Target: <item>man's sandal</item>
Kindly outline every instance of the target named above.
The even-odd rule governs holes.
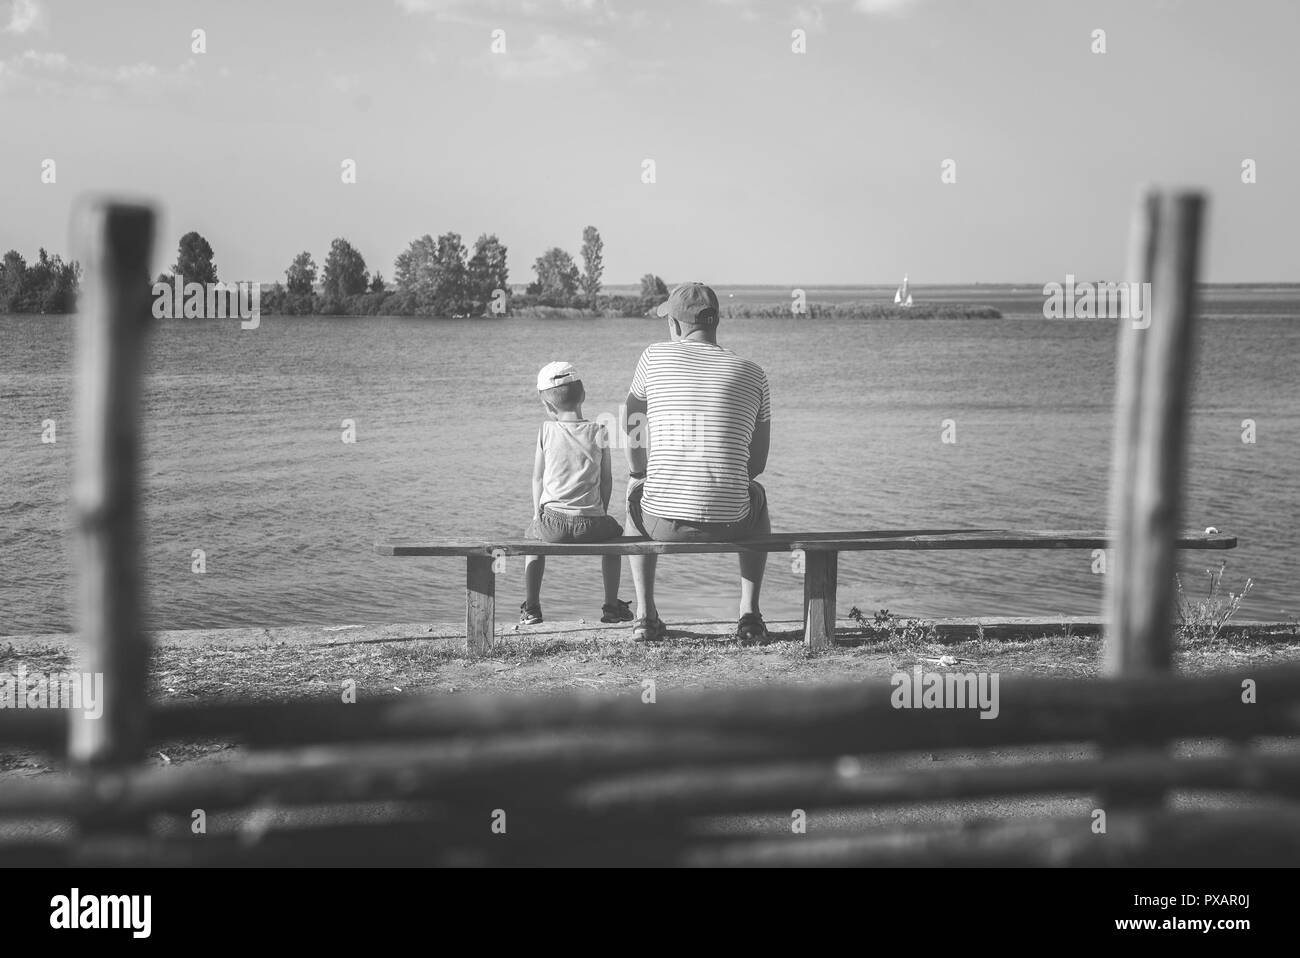
[[[736,638],[743,642],[756,642],[765,640],[769,635],[760,613],[755,612],[742,615],[739,620],[735,635]]]
[[[631,629],[631,636],[634,642],[653,642],[662,640],[666,637],[667,629],[664,623],[657,617],[637,618],[633,623]]]

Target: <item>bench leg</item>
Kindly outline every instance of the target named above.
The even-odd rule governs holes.
[[[466,649],[470,652],[486,652],[492,648],[494,636],[495,574],[492,567],[494,559],[490,556],[472,556],[467,556],[466,587]]]
[[[838,553],[833,551],[810,551],[805,552],[804,593],[804,614],[805,642],[812,650],[829,648],[835,633]]]

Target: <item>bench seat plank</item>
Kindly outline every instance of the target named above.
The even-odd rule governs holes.
[[[466,539],[458,538],[392,539],[376,542],[374,548],[378,555],[401,557],[434,556],[485,556],[498,550],[506,556],[533,555],[560,556],[733,553],[742,548],[771,552],[804,551],[897,551],[1023,549],[1085,549],[1108,547],[1111,535],[1104,531],[1017,531],[991,530],[887,530],[856,532],[804,533],[779,533],[736,542],[655,542],[642,537],[625,537],[601,543],[579,544],[557,544],[521,539]],[[1179,535],[1176,546],[1181,549],[1223,550],[1235,548],[1238,540],[1233,535],[1187,531]]]

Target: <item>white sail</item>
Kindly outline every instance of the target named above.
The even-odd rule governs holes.
[[[902,285],[896,291],[894,301],[895,305],[904,305],[911,306],[912,300],[908,285],[908,276],[906,273]]]

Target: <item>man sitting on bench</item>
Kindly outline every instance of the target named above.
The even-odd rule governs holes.
[[[770,390],[763,368],[717,345],[718,301],[713,289],[697,282],[677,286],[656,313],[668,318],[671,341],[651,344],[639,358],[626,404],[627,455],[629,464],[626,531],[660,541],[734,541],[771,532],[765,489],[753,479],[765,470],[770,438]],[[657,555],[630,555],[629,559],[638,603],[632,638],[639,641],[661,640],[667,632],[655,605],[654,588]],[[758,605],[767,556],[765,552],[739,552],[741,580],[740,615],[736,636],[753,642],[767,637]],[[646,427],[638,439],[631,423],[643,416]]]

